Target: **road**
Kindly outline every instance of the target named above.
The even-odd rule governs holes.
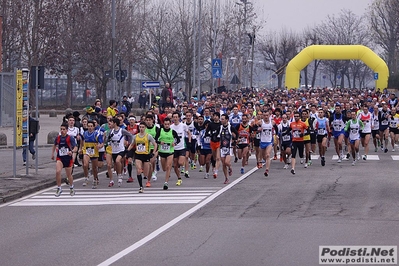
[[[1,265],[107,265],[111,263],[115,265],[318,265],[318,251],[320,245],[397,245],[399,230],[399,201],[397,167],[397,153],[372,153],[371,160],[358,162],[357,166],[351,166],[351,161],[345,161],[339,164],[332,160],[333,151],[329,148],[326,167],[322,167],[319,160],[315,160],[312,166],[307,169],[298,164],[296,175],[292,175],[289,170],[283,170],[281,162],[273,162],[269,177],[265,178],[260,169],[248,176],[239,174],[239,165],[234,163],[232,183],[226,187],[221,178],[204,180],[203,173],[193,172],[191,179],[184,179],[181,187],[171,186],[168,191],[163,191],[161,174],[158,181],[142,195],[137,194],[137,182],[130,184],[124,183],[122,187],[106,188],[107,181],[102,173],[100,177],[100,189],[94,190],[81,187],[81,180],[76,183],[78,193],[72,198],[66,193],[59,198],[53,196],[54,188],[36,194],[0,207],[0,261]],[[250,160],[249,170],[255,166],[255,160]]]

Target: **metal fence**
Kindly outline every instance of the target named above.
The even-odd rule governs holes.
[[[14,116],[15,94],[15,73],[0,73],[0,126],[4,127],[7,126],[12,126],[14,123]]]

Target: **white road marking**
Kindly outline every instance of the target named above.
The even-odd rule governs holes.
[[[225,187],[210,196],[189,210],[174,219],[163,226],[159,228],[142,239],[135,243],[118,253],[98,265],[101,266],[110,265],[125,256],[132,252],[156,237],[170,228],[206,205],[225,192],[246,178],[257,170],[259,169],[255,167]]]

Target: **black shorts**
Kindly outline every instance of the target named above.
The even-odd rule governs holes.
[[[238,144],[237,147],[239,149],[243,149],[249,146],[248,144]]]
[[[304,140],[304,144],[306,144],[311,143],[311,140]]]
[[[327,138],[327,134],[323,135],[317,135],[317,143],[322,143],[323,139],[326,138]]]
[[[310,138],[311,144],[316,144],[317,140],[316,133],[311,133],[310,136],[311,140]]]
[[[377,135],[379,135],[379,130],[372,130],[372,132],[371,133],[373,138],[376,138]]]
[[[364,132],[360,133],[360,137],[363,138],[367,137],[365,136],[372,134],[370,133],[362,133]]]
[[[57,161],[61,161],[63,165],[63,168],[67,168],[72,167],[74,162],[73,161],[72,156],[67,155],[65,156],[60,156],[56,158]]]
[[[131,149],[131,150],[126,152],[126,157],[129,158],[134,158],[135,154],[135,149]]]
[[[158,155],[162,158],[166,158],[170,156],[174,155],[174,153],[163,153],[159,152]]]
[[[391,132],[394,133],[395,135],[398,134],[399,134],[399,129],[397,128],[391,128],[390,126],[389,130],[390,134]]]
[[[191,145],[189,149],[187,148],[186,150],[194,154],[196,152],[197,140],[195,139],[191,139]],[[188,138],[187,141],[188,143]]]
[[[186,154],[186,151],[188,150],[184,149],[182,150],[175,150],[174,153],[174,158],[179,158],[180,156],[184,156],[185,158]]]
[[[282,150],[284,150],[284,151],[288,148],[292,148],[292,142],[282,142],[281,145]]]
[[[151,154],[137,154],[136,152],[135,156],[135,160],[139,160],[143,162],[143,163],[147,162],[150,162],[151,156]]]
[[[112,156],[113,162],[116,162],[116,158],[119,156],[121,156],[123,159],[124,155],[125,157],[126,151],[122,151],[122,152],[114,154],[113,152]]]
[[[105,152],[99,152],[98,162],[99,161],[104,161],[104,156]]]
[[[260,139],[256,139],[256,137],[253,142],[255,148],[256,147],[260,147]]]
[[[297,150],[299,153],[299,157],[302,158],[304,157],[304,142],[302,141],[297,141],[299,142],[293,141],[292,144],[292,158],[295,158],[296,156]]]
[[[205,156],[209,154],[212,154],[212,150],[210,149],[201,149],[200,151],[200,155],[204,155]]]

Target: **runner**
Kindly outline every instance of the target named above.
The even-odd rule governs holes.
[[[274,133],[274,123],[271,118],[269,113],[271,112],[267,111],[263,113],[263,119],[258,122],[258,132],[260,132],[260,147],[261,157],[264,159],[266,167],[264,174],[267,177],[269,174],[270,165],[271,161],[270,155],[273,147]]]
[[[122,162],[125,155],[125,142],[126,140],[128,145],[130,144],[133,136],[125,129],[119,128],[120,120],[117,118],[113,118],[109,121],[109,125],[111,130],[107,137],[107,141],[111,143],[110,144],[112,148],[112,158],[118,179],[118,184],[119,188],[122,184],[123,178],[122,172],[123,166]],[[110,177],[112,181],[112,174],[111,172]]]
[[[379,122],[379,131],[381,146],[381,150],[385,152],[386,154],[388,151],[388,147],[389,127],[389,118],[390,112],[389,112],[387,104],[384,102],[382,102],[382,108],[379,112],[378,118]]]
[[[320,109],[319,108],[318,115],[318,116],[315,121],[315,125],[314,127],[317,133],[317,140],[319,148],[319,153],[321,157],[321,165],[325,167],[325,155],[327,147],[327,142],[328,132],[330,131],[328,119],[325,116],[324,110]]]
[[[399,115],[396,110],[396,107],[392,107],[394,108],[391,108],[391,113],[389,117],[389,132],[391,140],[392,152],[395,152],[395,143],[397,143],[399,138],[399,128],[398,130],[399,122]]]
[[[379,112],[378,107],[376,104],[373,108],[372,119],[372,133],[373,143],[375,148],[375,152],[377,152],[379,147],[380,147],[380,143],[379,126]]]
[[[360,158],[359,153],[360,136],[360,132],[364,127],[363,122],[358,119],[357,118],[356,112],[353,110],[351,113],[351,117],[352,119],[347,122],[345,127],[345,131],[349,132],[349,140],[353,159],[352,166],[355,166],[356,162]]]
[[[89,164],[91,161],[91,165],[93,177],[92,189],[96,189],[99,183],[98,176],[98,163],[99,151],[103,146],[103,135],[98,133],[95,129],[95,123],[92,121],[88,121],[87,126],[88,130],[84,132],[82,139],[82,147],[78,153],[83,155],[83,163],[84,179],[83,186],[86,186],[89,182],[88,169],[89,171]]]
[[[309,111],[305,109],[304,109],[300,112],[302,113],[301,117],[301,121],[304,122],[307,127],[304,131],[304,137],[305,157],[305,161],[304,168],[306,168],[311,165],[311,139],[310,134],[311,134],[309,118]],[[313,124],[313,120],[311,123]]]
[[[165,173],[165,182],[162,189],[167,190],[168,186],[169,179],[174,157],[174,147],[180,143],[180,138],[175,130],[171,129],[171,119],[167,117],[164,119],[163,126],[157,132],[155,138],[159,145],[159,154],[161,161],[161,165],[162,169]]]
[[[209,124],[208,129],[209,133],[211,136],[211,141],[210,145],[212,150],[212,157],[215,162],[215,164],[213,170],[213,176],[216,180],[218,173],[218,172],[220,165],[220,130],[221,126],[220,119],[220,114],[216,112],[213,115],[213,121]],[[207,119],[204,116],[205,120]]]
[[[363,105],[363,111],[359,112],[358,117],[357,117],[363,124],[364,125],[362,130],[360,133],[361,143],[364,148],[364,154],[362,157],[363,160],[367,160],[368,150],[369,152],[369,146],[368,146],[371,134],[372,128],[372,122],[373,122],[371,113],[370,113],[367,105]]]
[[[238,149],[238,159],[242,160],[242,166],[240,172],[242,174],[244,174],[245,170],[244,169],[246,164],[247,164],[249,153],[249,149],[250,137],[252,132],[252,128],[249,126],[248,121],[248,117],[245,113],[242,116],[242,122],[237,126],[235,128],[238,133],[237,147]]]
[[[335,110],[333,114],[330,117],[330,122],[332,129],[332,134],[334,138],[334,140],[335,150],[338,156],[338,161],[336,162],[341,163],[344,158],[343,151],[343,145],[345,130],[345,125],[347,121],[347,119],[342,112],[341,105],[337,103],[335,106]]]
[[[280,149],[282,159],[285,165],[284,165],[283,169],[288,169],[289,158],[291,155],[292,141],[292,137],[290,125],[286,114],[282,114],[282,120],[278,126],[277,125],[280,143],[281,151]]]
[[[129,151],[127,152],[126,156],[128,160],[127,163],[128,164],[127,167],[129,177],[128,178],[127,183],[129,183],[134,182],[134,178],[132,176],[132,171],[134,158],[135,152],[135,147],[134,147]],[[130,115],[128,119],[129,123],[127,127],[127,131],[133,135],[133,136],[137,134],[139,131],[139,125],[136,124],[136,120],[134,116],[132,115]]]
[[[205,165],[205,169],[206,173],[205,174],[204,179],[208,179],[209,177],[210,164],[212,156],[212,150],[210,145],[211,139],[210,130],[209,132],[208,127],[210,123],[210,121],[205,121],[203,125],[203,129],[200,130],[199,138],[198,143],[200,148],[200,152],[199,161],[201,168]],[[198,118],[203,120],[203,119],[202,115],[201,117]]]
[[[77,155],[76,154],[77,150],[78,150],[75,139],[67,134],[68,128],[68,123],[63,123],[60,127],[60,135],[55,138],[54,144],[52,148],[51,156],[51,160],[54,160],[54,153],[57,149],[56,164],[56,177],[57,189],[55,194],[56,198],[60,196],[62,192],[61,181],[61,172],[64,167],[70,187],[70,195],[73,196],[75,195],[72,172],[73,158],[73,154]]]
[[[234,127],[237,128],[240,124],[242,120],[242,117],[243,113],[240,114],[239,111],[239,109],[237,105],[234,105],[233,108],[233,112],[230,114],[229,119],[230,124]],[[237,155],[236,144],[234,141],[233,145],[233,149],[234,157],[235,157],[234,161],[236,164],[238,160]]]
[[[156,170],[156,163],[158,155],[157,149],[156,151],[151,141],[150,143],[150,154],[154,155],[150,158],[150,167],[148,168],[148,172],[144,173],[144,179],[148,178],[146,183],[146,187],[151,187],[151,180],[157,181]],[[158,129],[158,125],[154,124],[154,117],[152,113],[147,112],[147,114],[145,118],[146,127],[145,131],[149,134],[154,138]]]
[[[294,113],[294,117],[295,121],[290,123],[290,127],[292,132],[292,157],[291,161],[292,167],[291,172],[294,176],[295,172],[296,160],[296,155],[297,151],[299,152],[299,156],[301,160],[303,160],[304,150],[304,138],[303,140],[305,130],[309,127],[306,124],[300,120],[300,116],[299,112],[295,111]]]
[[[136,147],[135,152],[135,163],[137,174],[137,178],[139,185],[139,193],[144,193],[142,180],[143,178],[143,173],[145,178],[146,173],[149,173],[150,163],[150,159],[155,155],[152,153],[157,151],[157,144],[154,138],[146,130],[146,122],[140,122],[139,127],[139,133],[138,133],[132,137],[132,141],[128,148],[128,152],[134,148],[132,147]]]
[[[255,152],[256,162],[257,160],[257,165],[258,169],[262,168],[262,163],[261,161],[262,159],[260,147],[260,137],[261,133],[258,130],[259,126],[260,127],[257,122],[262,120],[263,115],[262,111],[257,111],[257,114],[255,119],[251,122],[252,134],[253,144]]]
[[[233,156],[232,146],[231,146],[233,141],[238,135],[237,131],[236,130],[233,126],[229,124],[229,118],[227,114],[223,114],[222,116],[221,114],[221,125],[219,136],[220,134],[220,149],[221,155],[220,153],[222,165],[225,178],[224,184],[228,184],[229,182],[228,176],[231,176],[232,174],[231,160],[231,156]]]
[[[184,125],[186,124],[180,122],[181,114],[178,112],[174,112],[172,116],[173,124],[171,125],[171,129],[175,130],[177,134],[179,137],[179,141],[174,148],[174,159],[173,161],[174,169],[178,179],[176,185],[179,186],[182,184],[182,180],[180,176],[180,167],[184,166],[185,162],[186,154],[186,146],[187,144],[187,148],[191,148],[191,133],[188,129],[187,125]],[[185,144],[184,138],[187,134],[188,138],[188,142],[186,143]]]

